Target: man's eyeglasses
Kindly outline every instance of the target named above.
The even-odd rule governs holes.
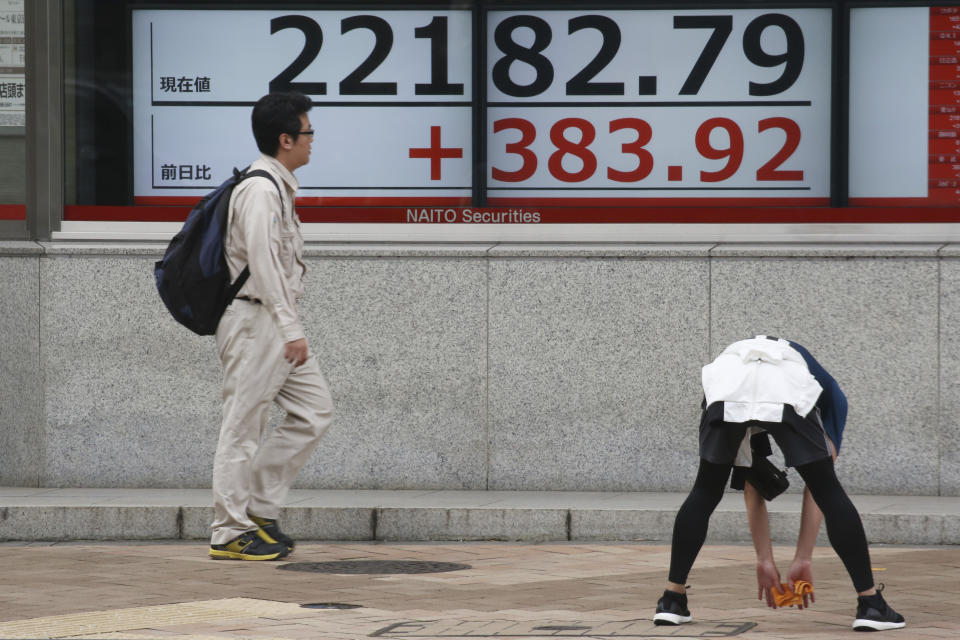
[[[304,130],[297,132],[301,135],[306,135],[313,136],[315,132],[314,131],[313,129],[307,129],[309,130]]]

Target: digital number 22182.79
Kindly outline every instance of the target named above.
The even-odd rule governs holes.
[[[512,15],[498,23],[494,30],[494,40],[502,55],[493,65],[492,80],[498,91],[514,97],[532,97],[544,93],[554,81],[554,66],[543,53],[554,37],[550,25],[537,15]],[[761,83],[750,81],[747,86],[750,96],[770,96],[784,92],[797,81],[805,61],[803,30],[794,19],[784,14],[770,13],[755,17],[744,29],[742,47],[747,60],[760,67],[784,67],[780,76],[771,82]],[[339,95],[397,95],[397,82],[374,82],[366,79],[386,60],[394,45],[394,33],[390,23],[382,17],[368,14],[347,17],[341,20],[341,35],[359,29],[369,30],[374,37],[373,47],[365,59],[339,83]],[[566,95],[625,95],[623,82],[598,82],[593,80],[616,56],[621,44],[621,30],[616,21],[604,15],[581,15],[568,20],[569,35],[587,29],[597,30],[602,37],[601,47],[588,64],[565,83]],[[304,35],[304,45],[298,56],[269,83],[269,91],[298,91],[310,95],[327,95],[327,82],[294,81],[315,61],[322,48],[325,34],[317,21],[305,15],[286,15],[273,18],[270,23],[271,35],[287,29],[297,29]],[[710,29],[711,34],[679,91],[679,95],[697,95],[733,30],[733,15],[684,15],[673,17],[673,29]],[[464,84],[450,82],[448,68],[448,20],[446,16],[435,16],[428,24],[414,29],[414,38],[430,40],[430,82],[415,84],[415,95],[464,95]],[[780,28],[786,40],[785,51],[771,54],[761,44],[762,34],[769,28]],[[536,72],[531,82],[522,85],[510,77],[510,69],[515,62],[528,65]],[[524,28],[533,32],[533,43],[525,45],[514,40],[516,30]],[[641,88],[640,94],[649,94],[650,90]]]

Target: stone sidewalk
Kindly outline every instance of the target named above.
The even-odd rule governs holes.
[[[109,640],[260,640],[401,638],[627,638],[740,637],[761,640],[830,640],[859,637],[851,628],[855,606],[854,594],[841,564],[830,548],[816,548],[814,574],[817,602],[808,610],[766,608],[756,598],[753,551],[748,545],[705,546],[690,577],[690,603],[695,623],[678,627],[655,627],[650,620],[665,578],[669,556],[667,545],[632,543],[463,543],[303,542],[291,557],[281,562],[214,561],[207,558],[205,542],[170,542],[0,543],[0,561],[4,586],[0,600],[0,638],[63,638]],[[883,633],[898,640],[960,637],[960,547],[873,546],[872,559],[877,581],[887,583],[886,599],[907,618],[908,628]],[[793,549],[780,545],[774,552],[784,572]]]

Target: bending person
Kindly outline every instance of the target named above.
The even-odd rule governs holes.
[[[656,625],[674,625],[690,622],[685,585],[690,570],[705,540],[710,516],[720,501],[738,453],[756,428],[770,432],[783,453],[787,465],[796,468],[826,522],[828,537],[850,576],[858,596],[854,630],[872,631],[905,627],[904,618],[889,606],[874,585],[866,536],[858,513],[835,475],[831,450],[817,403],[824,391],[801,352],[792,343],[775,338],[759,336],[732,344],[712,363],[704,367],[702,376],[705,399],[700,428],[700,464],[693,488],[677,514],[673,532],[670,567],[667,586],[657,605],[654,621]]]

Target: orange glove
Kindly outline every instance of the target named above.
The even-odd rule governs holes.
[[[781,583],[780,591],[774,587],[773,591],[775,603],[779,607],[787,607],[796,605],[799,608],[803,608],[803,594],[812,594],[814,590],[812,583],[800,580],[795,583],[794,590],[790,590],[786,583]]]

